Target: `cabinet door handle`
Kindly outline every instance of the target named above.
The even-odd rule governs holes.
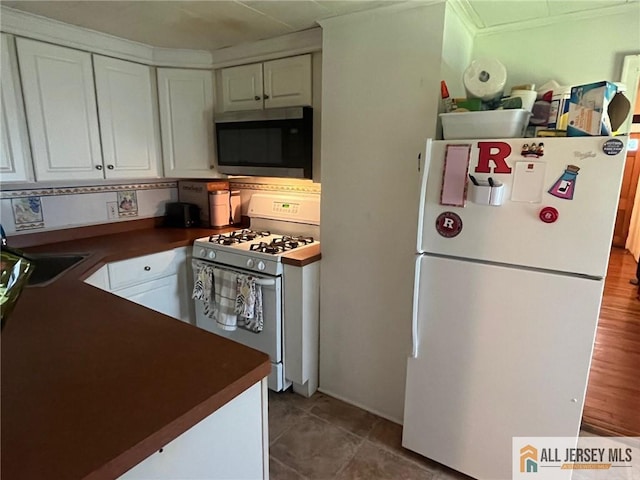
[[[151,269],[151,267],[149,266],[145,266],[144,269],[146,271],[150,271]]]
[[[107,167],[109,170],[113,170],[114,169],[114,165],[108,165]]]
[[[264,97],[264,99],[269,99],[269,95],[267,94],[265,94]]]
[[[103,168],[103,166],[101,165],[97,165],[94,167],[98,170],[102,170]]]
[[[257,101],[261,99],[261,97],[256,95],[256,96],[253,98]]]

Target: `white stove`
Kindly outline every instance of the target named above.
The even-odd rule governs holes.
[[[254,194],[250,200],[248,211],[250,219],[250,228],[199,238],[194,243],[192,256],[195,270],[204,263],[217,269],[228,270],[254,278],[256,283],[261,285],[264,323],[262,331],[257,333],[239,328],[233,331],[223,330],[206,314],[202,301],[196,300],[196,325],[219,335],[224,336],[269,354],[273,371],[269,377],[269,388],[278,391],[285,389],[297,380],[304,383],[301,379],[287,377],[287,363],[291,372],[301,371],[292,362],[302,363],[305,359],[303,354],[294,356],[292,352],[302,352],[302,345],[285,343],[284,312],[291,311],[290,305],[285,305],[286,273],[282,258],[290,254],[319,244],[320,198],[316,195],[288,195]],[[303,298],[294,298],[292,302],[309,303]],[[317,375],[310,384],[317,386]],[[295,322],[297,318],[288,318],[286,322]],[[313,269],[319,275],[319,267]],[[285,351],[290,352],[285,359]],[[311,343],[300,339],[302,343]]]
[[[281,275],[283,271],[281,257],[319,243],[319,228],[320,202],[318,196],[288,196],[261,194],[254,194],[251,198],[248,212],[251,220],[250,229],[237,230],[226,234],[216,234],[198,239],[194,243],[193,258],[211,261],[233,267],[271,275]]]
[[[274,275],[281,275],[283,270],[281,260],[284,255],[319,243],[314,237],[305,235],[293,236],[278,234],[274,234],[267,230],[256,231],[249,229],[243,229],[224,234],[216,234],[196,240],[194,244],[193,258],[213,261],[233,267]]]

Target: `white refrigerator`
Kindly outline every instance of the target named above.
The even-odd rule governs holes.
[[[478,479],[509,479],[512,475],[512,437],[555,436],[578,436],[625,159],[626,140],[603,137],[578,138],[428,141],[422,179],[415,275],[411,355],[408,362],[402,446]]]

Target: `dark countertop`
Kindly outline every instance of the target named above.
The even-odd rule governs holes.
[[[4,480],[47,478],[74,479],[111,479],[120,475],[269,374],[270,363],[267,355],[145,308],[83,283],[83,279],[105,263],[190,245],[194,239],[211,234],[213,229],[180,229],[149,228],[26,248],[25,251],[90,253],[88,257],[50,285],[25,289],[1,335],[1,475]]]

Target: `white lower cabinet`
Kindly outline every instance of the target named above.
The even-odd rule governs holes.
[[[180,291],[180,283],[178,275],[171,275],[160,279],[147,282],[138,285],[111,292],[115,295],[119,296],[150,309],[181,320],[188,321],[188,312],[183,312]]]
[[[301,267],[284,264],[284,334],[285,350],[287,358],[286,365],[286,378],[293,383],[293,390],[297,393],[306,397],[313,395],[318,388],[319,336],[319,302],[320,262],[315,262]]]
[[[265,379],[248,389],[124,474],[119,478],[123,480],[160,480],[193,479],[221,480],[242,479],[252,480],[261,479],[268,479],[268,441],[267,386]]]
[[[109,263],[88,277],[84,282],[123,298],[174,318],[190,323],[193,316],[193,305],[189,290],[191,276],[188,271],[187,248],[183,247],[176,249]]]

